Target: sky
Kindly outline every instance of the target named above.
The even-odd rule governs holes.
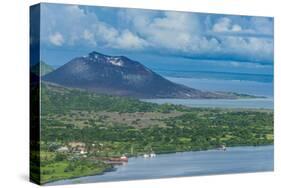
[[[41,59],[47,63],[56,67],[66,63],[73,58],[86,55],[92,51],[96,51],[111,55],[124,55],[136,60],[153,69],[170,69],[192,71],[204,71],[233,72],[259,74],[273,74],[273,18],[265,17],[241,16],[214,14],[192,13],[185,12],[116,8],[54,4],[42,4],[41,9]]]

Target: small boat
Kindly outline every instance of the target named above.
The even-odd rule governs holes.
[[[156,157],[156,155],[153,151],[153,153],[150,153],[150,157],[152,158]]]
[[[148,154],[144,154],[143,157],[145,158],[149,158],[149,155]]]
[[[226,151],[226,146],[225,145],[221,145],[219,149],[219,150]]]
[[[103,159],[105,160],[112,163],[112,162],[115,163],[122,163],[126,162],[124,163],[128,162],[128,157],[127,157],[124,155],[120,156],[122,157],[115,157],[107,158]]]
[[[120,158],[121,161],[128,162],[128,158],[124,155],[123,154]]]

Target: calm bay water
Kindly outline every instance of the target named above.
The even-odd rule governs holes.
[[[274,109],[273,90],[273,83],[269,82],[244,81],[236,80],[228,80],[206,79],[180,78],[172,77],[165,77],[174,82],[194,88],[205,91],[217,91],[234,92],[258,96],[263,96],[267,98],[240,99],[187,99],[143,99],[143,101],[156,103],[161,104],[167,103],[184,105],[191,107],[200,107],[223,108],[236,108],[259,109]]]
[[[200,79],[194,78],[186,78],[168,77],[164,77],[167,79],[180,84],[197,89],[205,91],[217,91],[234,92],[252,95],[269,97],[273,98],[273,83],[271,82],[259,82],[255,81],[239,80],[234,80],[212,79],[208,79],[204,78]]]
[[[214,150],[191,152],[185,152],[170,154],[165,154],[159,155],[155,158],[146,159],[142,157],[130,158],[128,163],[125,165],[117,166],[115,171],[105,173],[102,175],[90,176],[68,180],[59,181],[47,184],[48,185],[58,185],[78,183],[90,183],[94,182],[117,181],[125,180],[144,179],[161,178],[174,177],[218,174],[237,173],[250,172],[273,171],[274,167],[274,163],[273,156],[274,150],[272,145],[268,146],[248,147],[236,147],[228,148],[227,151]]]
[[[160,104],[171,103],[169,104],[184,105],[190,107],[199,107],[206,108],[204,107],[217,108],[234,108],[255,109],[273,109],[274,105],[273,104],[273,98],[258,98],[256,99],[143,99],[142,101],[150,102]]]

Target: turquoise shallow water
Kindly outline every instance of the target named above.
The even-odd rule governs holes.
[[[268,146],[248,147],[237,147],[227,148],[227,151],[215,150],[192,152],[185,152],[170,154],[165,154],[159,155],[155,158],[150,158],[146,159],[142,157],[130,158],[128,163],[117,167],[116,171],[108,172],[102,175],[90,176],[68,180],[59,181],[47,184],[48,185],[59,185],[77,183],[88,183],[97,182],[116,181],[140,179],[163,178],[202,175],[224,174],[235,173],[255,172],[268,171],[273,171],[274,167],[274,149],[272,145]]]

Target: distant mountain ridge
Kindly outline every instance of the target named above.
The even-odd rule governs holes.
[[[130,59],[124,56],[112,56],[99,53],[94,51],[87,56],[75,58],[52,72],[42,77],[44,81],[55,83],[67,87],[83,89],[106,94],[122,96],[129,96],[139,98],[235,98],[235,96],[224,93],[219,93],[205,92],[169,81],[138,62]]]

